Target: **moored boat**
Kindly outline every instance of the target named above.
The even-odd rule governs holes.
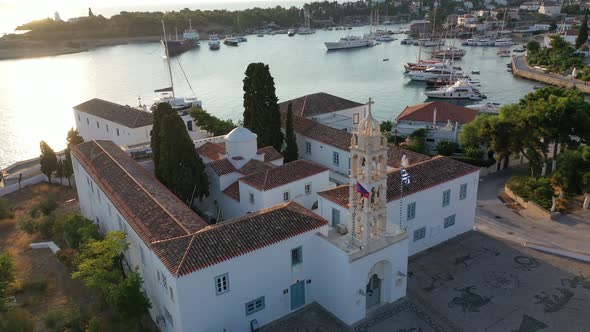
[[[435,90],[426,91],[425,93],[429,98],[444,99],[462,99],[479,100],[483,99],[482,94],[472,85],[468,81],[464,80],[458,80],[456,83],[450,86],[446,86]]]
[[[366,47],[370,47],[375,45],[375,41],[372,39],[350,35],[340,38],[340,40],[336,42],[325,42],[325,45],[328,50],[335,50],[348,49]]]

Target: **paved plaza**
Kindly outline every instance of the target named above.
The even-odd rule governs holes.
[[[481,233],[471,232],[411,259],[409,265],[408,296],[396,302],[382,307],[370,313],[366,319],[354,325],[352,329],[358,332],[469,332],[475,331],[494,332],[590,332],[590,264],[547,254],[502,240],[498,240]],[[265,331],[350,331],[347,327],[317,304],[313,304],[266,327]]]

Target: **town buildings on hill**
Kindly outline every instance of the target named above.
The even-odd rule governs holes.
[[[305,103],[294,103],[294,126],[300,148],[298,161],[284,163],[279,153],[271,147],[256,147],[256,135],[241,126],[222,137],[210,138],[195,149],[205,162],[211,186],[211,197],[196,205],[208,211],[206,221],[194,212],[112,141],[90,140],[72,148],[73,166],[82,214],[95,222],[101,232],[125,231],[130,247],[123,255],[126,269],[138,269],[144,280],[144,289],[152,304],[150,315],[162,331],[250,331],[252,327],[265,325],[312,302],[317,302],[347,324],[352,324],[366,317],[367,313],[406,295],[408,257],[454,237],[473,228],[479,168],[444,157],[429,157],[389,145],[380,130],[380,123],[372,117],[370,104],[341,108],[326,103],[316,112],[323,117],[318,121],[305,117]],[[340,112],[351,115],[350,108],[357,108],[360,119],[350,132],[320,122]]]

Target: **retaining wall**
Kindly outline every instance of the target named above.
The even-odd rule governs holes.
[[[532,201],[527,201],[515,193],[505,184],[504,190],[505,194],[514,200],[519,204],[525,208],[530,216],[542,219],[548,220],[552,220],[560,213],[553,213],[545,209],[536,203]]]
[[[576,89],[588,94],[590,94],[590,85],[584,85],[584,82],[580,80],[574,80],[561,76],[554,74],[546,73],[542,72],[530,67],[527,62],[524,56],[524,62],[528,70],[525,70],[522,68],[519,69],[515,62],[513,57],[512,64],[512,69],[513,75],[527,79],[540,82],[551,85],[561,87],[570,88],[575,87]]]

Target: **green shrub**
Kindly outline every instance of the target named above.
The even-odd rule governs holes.
[[[554,191],[549,178],[544,177],[536,179],[528,176],[513,176],[507,181],[506,185],[516,194],[526,200],[534,202],[548,210],[552,207],[552,198]]]
[[[484,152],[480,149],[476,147],[470,146],[464,148],[464,156],[471,159],[482,159],[484,155]]]
[[[91,220],[87,219],[82,216],[77,214],[76,214],[66,216],[63,222],[63,234],[64,238],[69,245],[71,247],[75,249],[79,248],[83,244],[92,239],[99,239],[99,234],[97,228]]]
[[[0,331],[7,332],[28,332],[34,330],[34,322],[33,317],[27,310],[18,307],[14,307],[3,313],[0,313]]]
[[[89,321],[86,327],[85,332],[99,332],[101,331],[101,327],[100,320],[96,317],[92,317]]]
[[[13,217],[13,215],[10,209],[8,201],[6,199],[0,198],[0,219],[11,218]]]
[[[53,214],[49,214],[43,218],[37,223],[37,227],[40,233],[44,238],[49,239],[53,237],[54,232],[53,232],[56,219],[55,215]]]
[[[458,144],[457,143],[445,140],[441,140],[437,145],[437,150],[439,154],[445,156],[449,156],[453,154],[458,148]]]
[[[58,332],[62,332],[67,329],[77,331],[81,331],[84,329],[82,325],[82,320],[79,307],[72,305],[67,305],[51,309],[44,317],[44,322],[46,327],[51,331]]]
[[[77,256],[77,251],[71,248],[63,248],[56,254],[57,258],[66,266],[70,268],[74,268],[74,263]]]
[[[21,230],[30,235],[34,233],[38,228],[38,224],[36,220],[32,218],[24,217],[20,219],[18,223]]]
[[[58,205],[56,200],[55,200],[53,196],[49,196],[44,200],[32,206],[30,210],[29,209],[29,214],[32,218],[36,218],[40,215],[38,214],[40,213],[46,216],[52,213],[56,209]]]
[[[47,289],[47,279],[35,279],[25,284],[23,288],[34,292],[45,292]]]

